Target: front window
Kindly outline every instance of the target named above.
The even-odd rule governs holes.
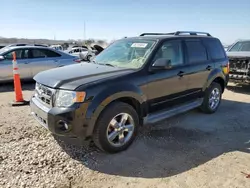
[[[20,49],[16,50],[14,50],[4,55],[4,58],[10,60],[14,59],[13,58],[13,54],[11,53],[15,52],[16,54],[16,59],[22,59],[22,50]]]
[[[102,52],[94,59],[95,63],[119,67],[126,68],[137,69],[142,67],[146,61],[153,48],[156,41],[146,40],[130,40],[127,39],[123,40],[117,41],[112,44]]]
[[[240,51],[244,52],[245,51],[250,51],[250,41],[240,41],[242,42],[238,42],[230,49],[228,50],[231,52],[235,52]]]

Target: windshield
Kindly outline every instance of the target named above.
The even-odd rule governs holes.
[[[137,69],[143,66],[147,58],[151,52],[154,46],[155,42],[156,41],[144,40],[130,40],[126,39],[124,40],[116,41],[107,48],[94,59],[95,63],[102,64],[107,64],[111,66],[115,66],[125,68]]]
[[[8,51],[9,49],[10,51],[10,48],[6,46],[7,47],[5,47],[1,49],[0,50],[0,55],[4,54],[3,53]]]
[[[238,42],[228,51],[232,52],[239,51],[250,51],[250,41],[240,41],[242,42]]]

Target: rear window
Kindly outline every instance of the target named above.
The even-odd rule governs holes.
[[[225,51],[222,45],[219,40],[215,39],[204,39],[204,42],[208,50],[210,55],[213,60],[223,59],[227,56],[225,56]]]
[[[203,62],[208,60],[207,55],[206,49],[204,45],[202,44],[200,40],[188,40],[186,41],[187,51],[190,65],[191,64],[196,63]]]

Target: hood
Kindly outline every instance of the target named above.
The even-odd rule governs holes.
[[[121,68],[102,65],[91,63],[80,63],[78,64],[65,66],[63,67],[52,69],[38,73],[34,78],[35,81],[49,87],[55,88],[59,88],[69,90],[74,90],[78,87],[82,85],[87,84],[105,79],[115,76],[119,76],[134,72],[134,70]]]
[[[232,57],[240,57],[238,58],[250,57],[250,52],[244,52],[241,51],[237,52],[226,52],[226,53],[229,58]]]

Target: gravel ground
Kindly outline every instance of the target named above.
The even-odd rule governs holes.
[[[29,106],[9,107],[8,102],[15,98],[11,85],[4,86],[0,85],[0,187],[33,187],[56,187],[60,188],[75,187],[91,187],[95,188],[104,187],[127,187],[164,187],[193,188],[197,187],[242,188],[250,187],[250,178],[245,177],[250,173],[250,91],[250,87],[237,87],[230,85],[224,94],[222,103],[217,113],[212,115],[203,114],[195,110],[172,118],[154,127],[146,127],[140,131],[140,135],[133,145],[126,151],[119,154],[111,155],[104,154],[93,147],[86,149],[82,147],[75,141],[54,137],[42,127],[37,124],[30,115]],[[32,93],[33,84],[27,84],[23,86],[25,99],[28,99]]]

